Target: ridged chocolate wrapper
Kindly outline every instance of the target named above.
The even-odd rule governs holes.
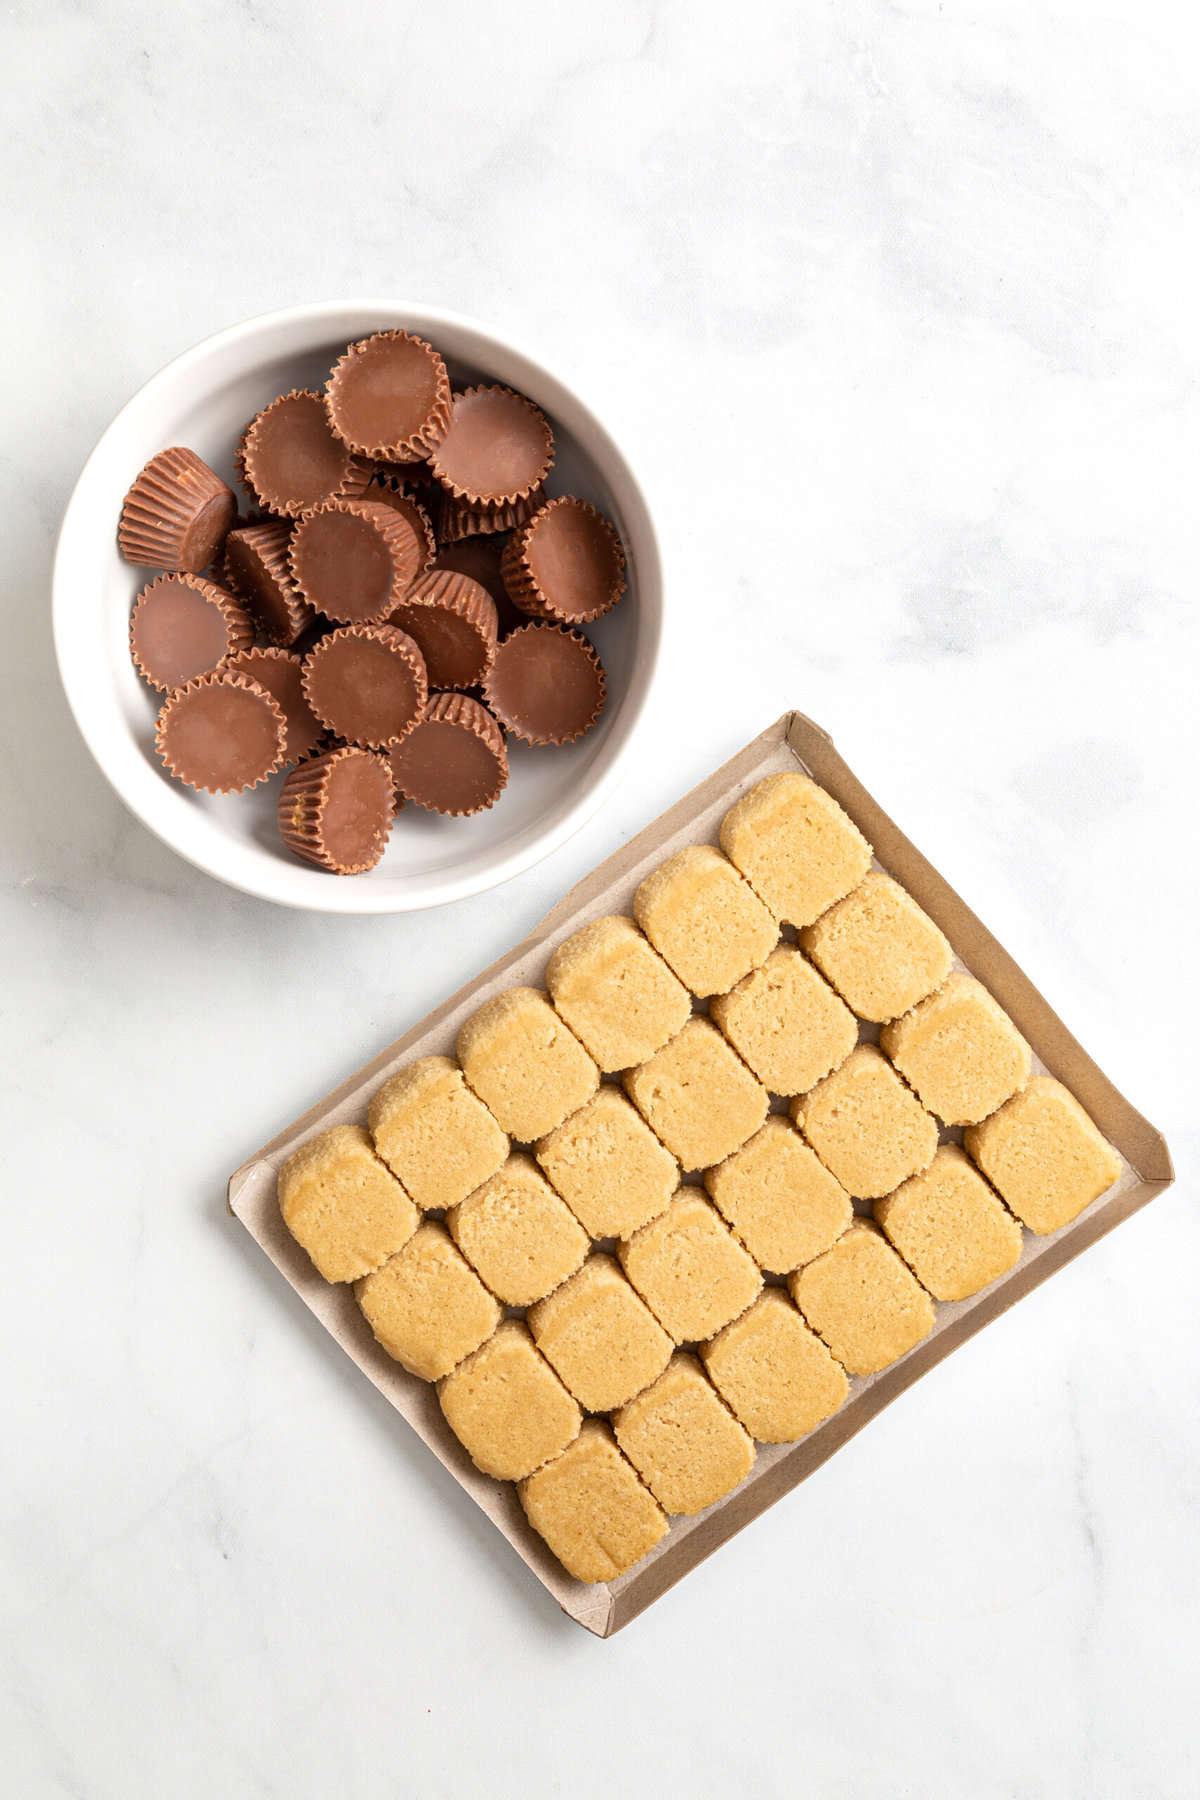
[[[209,793],[236,793],[258,785],[282,765],[287,726],[282,708],[265,688],[238,671],[226,668],[199,677],[169,695],[159,714],[156,729],[156,749],[168,771],[184,784]]]
[[[293,522],[280,519],[248,525],[231,532],[226,540],[224,569],[227,583],[244,602],[265,637],[278,646],[290,647],[313,625],[316,615],[294,582],[288,557]]]
[[[313,390],[292,389],[263,408],[246,426],[234,455],[241,485],[258,504],[275,515],[297,518],[328,499],[357,497],[364,493],[372,475],[372,464],[354,455],[331,428],[323,395]]]
[[[416,642],[424,658],[430,687],[437,690],[479,686],[492,664],[498,633],[496,606],[483,586],[465,575],[437,568],[414,583],[399,606],[389,616],[389,622],[408,634]]]
[[[309,512],[293,527],[288,554],[289,566],[298,590],[313,609],[340,624],[382,623],[407,592],[421,567],[422,545],[414,525],[389,505],[363,499],[328,501]]]
[[[126,495],[118,528],[118,546],[123,557],[131,563],[176,572],[199,573],[213,563],[236,515],[236,495],[197,454],[186,447],[173,447],[158,453],[143,467]]]
[[[423,462],[445,435],[451,416],[451,387],[443,359],[425,340],[401,330],[387,330],[351,344],[334,365],[324,394],[333,430],[356,454],[376,461],[400,463]]]
[[[484,700],[503,726],[531,745],[563,744],[578,739],[595,725],[606,700],[606,683],[603,668],[593,647],[582,634],[553,624],[530,624],[511,633],[499,644],[482,690]]]
[[[463,694],[433,694],[426,708],[424,718],[404,740],[390,752],[391,769],[399,796],[429,810],[448,816],[469,816],[493,805],[508,781],[508,763],[503,731],[488,710],[477,701]]]
[[[303,691],[303,657],[296,651],[277,646],[247,648],[229,659],[229,666],[261,685],[272,695],[285,716],[284,764],[296,763],[319,746],[326,733],[322,724],[311,711]]]
[[[545,503],[545,488],[540,484],[531,494],[515,502],[494,507],[482,507],[444,495],[438,514],[438,541],[444,546],[477,536],[508,532],[528,521]]]
[[[606,614],[621,598],[625,589],[625,557],[619,536],[611,522],[592,505],[571,495],[549,500],[510,540],[502,564],[503,579],[513,604],[528,615],[568,625],[588,623]]]
[[[527,497],[544,482],[554,460],[553,433],[543,413],[530,400],[509,388],[497,385],[479,385],[455,394],[448,429],[429,460],[436,478],[452,497],[491,512]]]
[[[130,651],[136,670],[149,685],[167,694],[198,676],[215,670],[254,643],[254,626],[245,609],[232,594],[208,579],[187,573],[171,572],[158,577],[143,588],[135,600],[130,619]]]
[[[283,842],[295,855],[334,874],[347,875],[363,872],[377,864],[383,856],[396,806],[390,768],[386,756],[347,744],[319,753],[301,762],[285,779],[278,802],[278,822]]]
[[[305,660],[303,682],[306,702],[324,725],[349,743],[372,749],[386,749],[403,738],[422,717],[428,696],[428,683],[423,656],[412,638],[394,626],[373,624],[344,626],[322,638]]]

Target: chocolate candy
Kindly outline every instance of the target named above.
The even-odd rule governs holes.
[[[434,563],[437,551],[436,537],[430,515],[415,494],[409,491],[409,484],[396,473],[382,473],[378,472],[363,498],[372,503],[388,505],[411,526],[416,535],[420,549],[419,573],[427,573]]]
[[[217,585],[192,574],[173,573],[160,576],[141,591],[133,607],[130,624],[130,649],[136,669],[150,685],[167,693],[210,671],[253,643],[254,631],[250,618],[236,600]]]
[[[244,674],[268,691],[282,710],[285,720],[284,763],[295,763],[314,749],[324,734],[323,726],[311,711],[303,693],[303,657],[294,651],[279,647],[259,647],[245,650],[230,659],[230,667]]]
[[[413,728],[423,713],[429,690],[421,651],[411,637],[392,626],[354,625],[341,628],[321,639],[304,662],[303,688],[308,704],[319,719],[340,738],[367,748],[389,748]]]
[[[340,746],[302,762],[286,778],[279,797],[278,818],[282,839],[294,854],[333,873],[345,875],[362,872],[376,865],[384,853],[395,807],[391,774],[386,757],[352,746]]]
[[[390,753],[391,767],[398,794],[424,808],[451,816],[467,816],[493,805],[508,780],[508,764],[503,732],[486,708],[464,694],[436,694],[431,697],[422,720]]]
[[[404,463],[424,460],[446,432],[450,417],[451,397],[449,380],[442,357],[423,339],[400,330],[383,331],[351,345],[334,366],[326,387],[326,401],[332,428],[355,453],[376,460]]]
[[[490,509],[509,505],[527,496],[544,481],[554,459],[553,437],[546,419],[534,404],[506,387],[482,386],[467,389],[455,396],[448,430],[429,459],[433,472],[449,494],[474,506]]]
[[[286,731],[283,711],[265,688],[236,670],[221,670],[200,676],[171,694],[158,715],[155,746],[168,770],[187,786],[212,793],[235,793],[257,785],[283,763]]]
[[[536,745],[569,743],[587,732],[596,721],[605,703],[606,683],[602,666],[591,644],[580,634],[557,626],[537,624],[519,628],[499,644],[483,688],[483,698],[502,724],[525,742]]]
[[[496,607],[485,589],[467,576],[436,569],[416,582],[389,618],[389,623],[402,629],[418,644],[425,661],[429,683],[433,688],[448,689],[478,686],[491,666],[498,635]]]
[[[290,646],[313,625],[315,614],[293,579],[288,556],[292,527],[288,519],[248,525],[230,532],[225,545],[225,575],[228,583],[248,607],[263,634],[275,645]]]
[[[244,431],[235,458],[242,483],[262,507],[276,514],[297,517],[328,499],[363,495],[372,476],[371,465],[355,456],[332,429],[323,395],[311,390],[291,390],[258,413]]]
[[[503,562],[503,576],[513,604],[529,615],[568,624],[588,622],[601,617],[618,602],[624,591],[624,553],[617,533],[607,518],[588,503],[572,496],[563,496],[548,502],[512,537]]]
[[[401,599],[419,571],[423,550],[412,524],[391,507],[362,500],[332,500],[310,511],[294,528],[289,551],[290,569],[298,588],[310,605],[337,623],[382,623]]]
[[[127,561],[160,569],[198,573],[214,562],[237,513],[234,492],[190,449],[175,446],[159,453],[144,466],[126,495],[118,530],[118,548]]]
[[[510,531],[526,523],[545,502],[545,489],[540,483],[529,495],[493,506],[479,505],[473,501],[457,499],[448,494],[444,495],[438,515],[438,540],[444,545],[458,542],[475,536]]]

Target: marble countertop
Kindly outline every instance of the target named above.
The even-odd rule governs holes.
[[[27,2],[4,9],[6,318],[3,920],[6,1214],[0,1641],[0,1765],[19,1798],[715,1795],[1189,1797],[1200,1783],[1192,1721],[1198,1607],[1195,1008],[1198,342],[1197,23],[1178,5],[848,0],[841,6],[630,4],[329,8],[308,0],[218,0],[202,9]],[[1173,1145],[1178,1185],[929,1375],[810,1480],[614,1640],[597,1642],[568,1621],[223,1214],[223,1181],[247,1153],[531,926],[565,887],[788,706],[823,723],[862,779],[1028,970],[1089,1050]],[[638,766],[581,835],[500,893],[410,919],[291,915],[224,890],[173,857],[120,809],[74,731],[53,668],[46,593],[55,528],[80,463],[115,409],[162,361],[223,324],[293,301],[390,291],[468,312],[531,343],[597,406],[644,477],[666,553],[669,639]]]

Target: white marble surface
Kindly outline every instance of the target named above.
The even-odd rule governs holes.
[[[24,1797],[730,1794],[1171,1797],[1196,1793],[1197,1490],[1196,915],[1198,29],[1190,7],[1132,2],[811,5],[365,6],[26,0],[3,10],[6,310],[3,943],[6,1067],[0,1747],[4,1792]],[[601,1644],[570,1624],[320,1332],[221,1209],[224,1176],[248,1151],[532,924],[566,885],[789,704],[825,724],[866,782],[1024,963],[1100,1062],[1170,1138],[1179,1185],[933,1373],[808,1483],[616,1639]],[[131,389],[186,344],[253,311],[374,290],[454,306],[528,339],[603,411],[646,479],[667,555],[670,639],[640,768],[578,839],[503,892],[430,916],[374,921],[288,915],[224,891],[173,858],[120,811],[70,725],[51,662],[46,590],[55,523],[87,449]]]

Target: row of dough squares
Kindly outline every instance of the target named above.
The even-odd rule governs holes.
[[[967,1298],[1014,1266],[1024,1225],[1041,1234],[1067,1223],[1118,1178],[1120,1161],[1071,1094],[1052,1078],[1031,1076],[1030,1049],[989,992],[953,965],[946,938],[902,887],[872,866],[871,847],[828,793],[799,773],[767,777],[724,816],[719,843],[679,850],[642,881],[630,917],[593,920],[554,951],[544,992],[520,986],[489,1000],[460,1029],[456,1058],[421,1057],[373,1096],[367,1130],[338,1126],[305,1144],[281,1169],[278,1194],[285,1222],[327,1280],[349,1282],[379,1344],[414,1375],[436,1383],[446,1420],[482,1472],[515,1482],[528,1517],[572,1575],[609,1580],[645,1555],[667,1529],[667,1515],[700,1512],[746,1477],[758,1442],[794,1442],[842,1406],[851,1376],[875,1373],[912,1349],[934,1328],[935,1302]],[[939,1141],[939,1124],[964,1127],[964,1148]],[[879,1046],[858,1042],[862,1020],[880,1026]],[[855,1218],[853,1200],[873,1202],[874,1222]]]

